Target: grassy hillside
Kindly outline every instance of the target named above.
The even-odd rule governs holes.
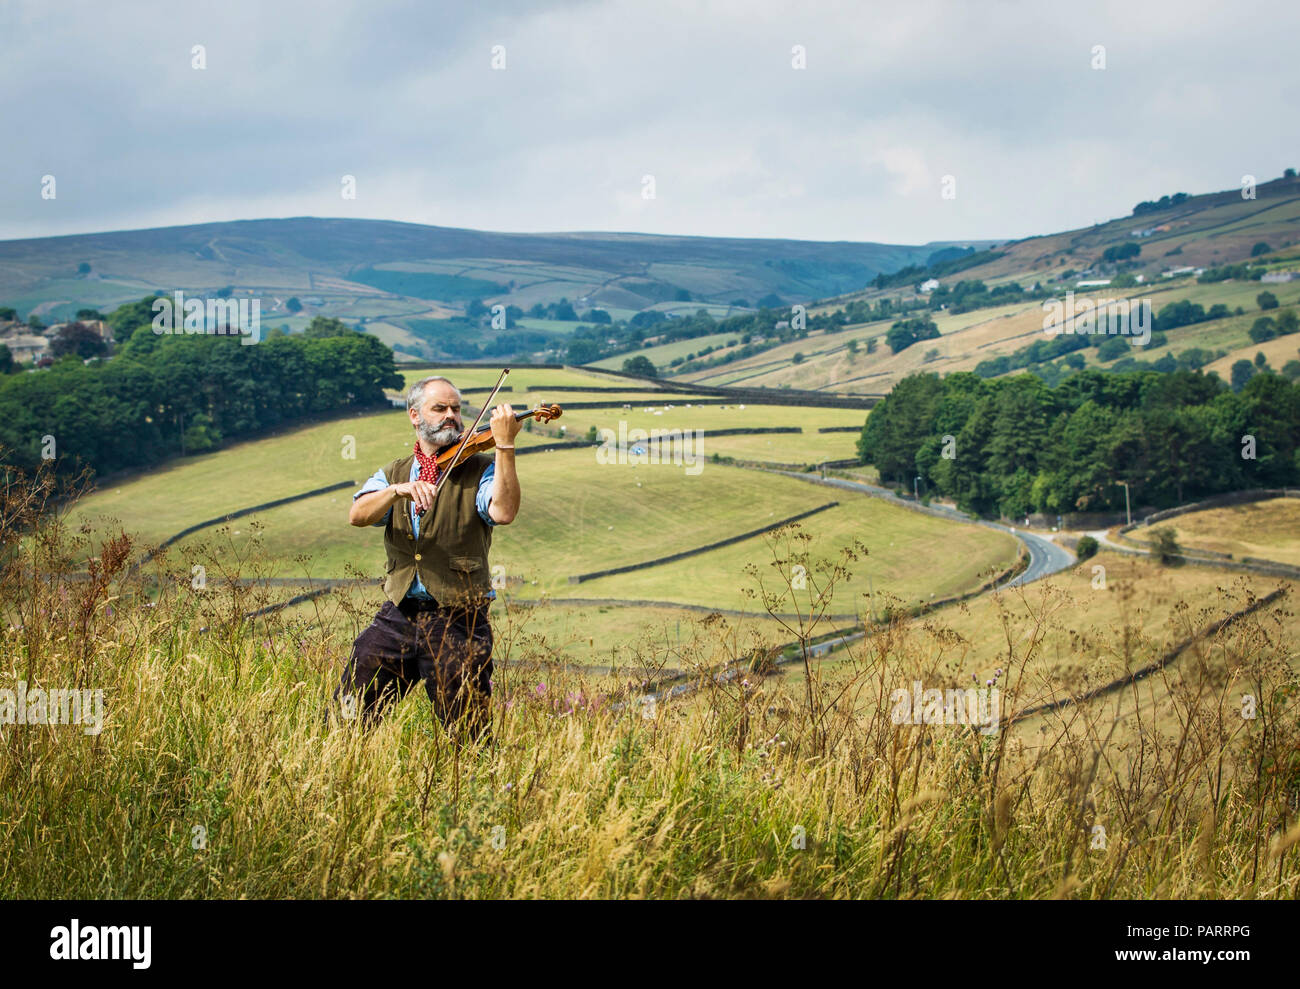
[[[1175,517],[1157,526],[1133,529],[1127,537],[1138,543],[1150,543],[1153,528],[1171,528],[1176,532],[1179,545],[1189,551],[1199,550],[1231,555],[1235,559],[1254,557],[1300,566],[1300,499],[1280,498],[1255,503],[1204,510]]]
[[[508,581],[502,602],[555,598],[677,603],[762,614],[761,605],[743,592],[748,565],[768,566],[772,550],[763,538],[752,538],[675,563],[571,585],[570,576],[646,562],[750,532],[832,501],[842,504],[802,523],[814,551],[824,557],[855,537],[868,545],[870,561],[848,588],[847,614],[863,610],[873,590],[917,602],[969,590],[1016,559],[1015,540],[987,528],[956,525],[859,495],[714,461],[714,455],[796,465],[851,456],[866,412],[785,405],[699,404],[692,396],[656,394],[642,383],[583,370],[522,368],[509,380],[516,390],[504,396],[522,409],[539,401],[603,401],[609,408],[567,410],[559,422],[519,434],[521,449],[558,440],[560,424],[576,439],[598,430],[705,430],[702,445],[674,463],[671,449],[654,461],[587,446],[518,457],[524,503],[515,524],[495,531],[492,561]],[[351,486],[268,509],[193,533],[172,546],[158,568],[203,566],[215,577],[241,565],[264,577],[295,581],[373,576],[382,573],[383,549],[376,530],[362,530],[345,524],[351,494],[376,468],[410,450],[411,432],[402,410],[316,424],[207,455],[181,459],[144,476],[107,482],[73,508],[71,524],[112,522],[146,544],[156,544],[187,527],[253,505],[347,480]],[[565,604],[538,612],[557,636],[580,626],[585,613]],[[482,388],[497,377],[495,368],[448,369],[448,374],[464,388]],[[592,626],[609,628],[614,650],[625,650],[636,629],[612,616]],[[716,436],[713,431],[775,427],[798,431]],[[552,386],[614,388],[613,381],[629,386],[621,392],[547,390]],[[599,658],[600,650],[590,641],[570,658]],[[293,612],[320,618],[317,602]],[[818,427],[847,427],[849,432],[818,433]],[[277,601],[298,592],[286,585]],[[429,373],[411,369],[407,382]]]
[[[1253,259],[1270,270],[1300,270],[1300,179],[1280,179],[1259,185],[1256,200],[1243,200],[1238,191],[1192,196],[1181,203],[1077,230],[998,245],[985,262],[939,277],[941,285],[952,286],[963,280],[980,280],[992,287],[1015,280],[1027,290],[1037,285],[1056,291],[1074,290],[1079,297],[1149,299],[1155,311],[1183,299],[1208,309],[1218,302],[1246,314],[1171,330],[1168,345],[1135,350],[1131,357],[1152,361],[1196,347],[1227,351],[1229,355],[1210,366],[1225,377],[1233,361],[1253,358],[1260,347],[1251,343],[1246,332],[1260,314],[1255,298],[1264,289],[1273,293],[1284,307],[1300,303],[1300,280],[1276,284],[1236,278],[1205,285],[1186,275],[1166,279],[1163,273],[1179,267],[1210,268],[1251,260],[1258,243],[1269,248]],[[847,392],[887,391],[894,382],[922,368],[943,373],[973,369],[982,361],[1012,352],[1044,337],[1042,303],[1027,301],[960,312],[937,310],[932,316],[942,336],[893,354],[883,339],[894,317],[849,326],[835,333],[809,332],[808,336],[714,368],[681,367],[679,380],[712,384],[826,389]],[[904,284],[848,294],[809,308],[809,315],[829,314],[854,304],[876,304],[886,298],[897,306],[923,302],[929,297],[916,291],[923,274]],[[1144,283],[1128,289],[1075,287],[1079,280],[1113,278],[1120,273],[1143,277]],[[1277,370],[1296,355],[1284,344],[1273,340],[1265,352]],[[1138,257],[1121,263],[1104,260],[1105,251],[1132,244],[1141,248]],[[1094,350],[1079,351],[1090,364],[1100,363]],[[867,341],[877,339],[876,353],[865,354]]]
[[[266,619],[250,627],[225,594],[193,594],[182,581],[153,608],[133,607],[142,588],[124,575],[131,549],[118,545],[105,553],[105,580],[44,584],[5,573],[0,645],[50,684],[94,683],[106,701],[91,729],[7,730],[23,757],[3,762],[0,815],[7,823],[6,888],[16,897],[40,898],[53,888],[70,897],[219,898],[483,898],[487,897],[1293,899],[1300,887],[1291,789],[1299,778],[1300,721],[1283,699],[1297,685],[1277,639],[1256,634],[1271,614],[1222,636],[1223,670],[1236,690],[1244,677],[1260,697],[1259,717],[1249,720],[1191,669],[1163,705],[1178,730],[1116,738],[1109,712],[1092,708],[1053,719],[1027,743],[1017,730],[989,738],[964,725],[897,723],[881,680],[940,684],[960,675],[959,642],[930,634],[927,622],[897,622],[853,668],[788,691],[753,674],[649,707],[640,703],[647,669],[590,677],[551,664],[563,650],[549,637],[505,626],[496,633],[508,652],[494,669],[491,739],[455,746],[429,720],[427,702],[407,699],[370,733],[334,715],[329,697],[351,639],[347,630]],[[689,668],[743,655],[748,646],[728,619],[704,619],[658,651]],[[0,687],[16,687],[19,671],[0,669]]]
[[[346,318],[357,314],[361,298],[375,303],[365,315],[394,320],[437,302],[458,307],[470,297],[528,308],[566,298],[585,309],[602,305],[635,312],[689,294],[690,302],[726,312],[738,296],[754,300],[775,293],[788,301],[807,300],[859,288],[878,273],[926,259],[934,247],[602,233],[530,234],[496,233],[373,220],[297,218],[258,220],[0,242],[0,303],[30,308],[43,303],[68,302],[104,307],[143,295],[149,288],[209,292],[228,285],[266,297],[268,311],[274,298],[320,298],[321,303],[307,303],[311,311]],[[78,278],[78,266],[88,263],[91,273]]]

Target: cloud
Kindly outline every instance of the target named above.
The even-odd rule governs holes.
[[[0,174],[0,237],[12,238],[268,216],[361,216],[500,230],[635,230],[659,233],[903,242],[1022,236],[1081,226],[1124,214],[1135,202],[1169,192],[1235,188],[1244,173],[1268,178],[1297,163],[1286,125],[1300,88],[1289,48],[1300,22],[1296,5],[1181,3],[984,4],[921,2],[887,7],[857,3],[592,2],[486,5],[362,2],[268,4],[233,0],[204,8],[149,2],[132,5],[12,3],[0,8],[5,168]],[[949,173],[957,178],[957,199],[940,199],[939,181]],[[41,177],[56,176],[58,199],[40,198]],[[357,177],[357,200],[339,196],[343,175]],[[1093,45],[1106,46],[1106,70],[1091,69]],[[204,45],[207,68],[192,69],[194,45]],[[492,69],[494,45],[504,48],[505,71]],[[792,68],[794,46],[803,46],[807,69]],[[656,198],[641,196],[646,174],[655,176]]]

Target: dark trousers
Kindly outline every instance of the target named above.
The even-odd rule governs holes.
[[[463,728],[472,739],[480,739],[490,728],[491,658],[493,641],[487,605],[454,607],[415,607],[408,598],[401,608],[386,600],[369,627],[358,636],[335,696],[345,720],[357,719],[366,724],[374,724],[393,701],[400,700],[418,681],[423,681],[437,718],[449,729]]]

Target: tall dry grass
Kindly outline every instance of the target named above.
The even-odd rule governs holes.
[[[491,742],[456,745],[434,721],[420,689],[370,732],[323,719],[352,638],[378,603],[375,593],[341,599],[343,621],[244,617],[276,593],[231,582],[258,561],[234,558],[218,532],[199,560],[158,556],[133,573],[142,550],[121,533],[67,530],[44,481],[11,476],[0,505],[0,685],[103,688],[107,725],[97,736],[73,726],[0,726],[0,891],[12,897],[657,897],[1245,897],[1294,898],[1300,890],[1295,800],[1300,774],[1295,675],[1265,613],[1231,626],[1167,676],[1165,696],[1180,729],[1124,732],[1108,698],[1045,716],[1031,747],[1011,729],[989,737],[965,726],[892,724],[888,691],[915,678],[942,688],[954,682],[943,630],[899,614],[853,648],[851,661],[828,674],[806,649],[854,553],[828,563],[810,558],[795,529],[776,538],[760,601],[805,616],[792,623],[803,688],[789,695],[749,663],[756,649],[719,616],[702,621],[680,654],[645,653],[642,678],[584,677],[558,669],[553,649],[510,612],[499,628]],[[734,677],[700,675],[698,691],[648,707],[636,702],[653,670],[735,663]],[[1008,643],[1006,720],[1040,635]],[[1257,718],[1243,719],[1232,701],[1244,683],[1258,696]],[[814,575],[807,589],[788,586],[792,560]],[[206,566],[207,588],[194,589],[194,564]],[[93,558],[86,578],[70,575],[87,552]]]

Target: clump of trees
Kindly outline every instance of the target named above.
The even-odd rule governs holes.
[[[1255,368],[1237,393],[1215,376],[1184,370],[1113,373],[1084,369],[1052,388],[1031,374],[986,381],[974,373],[918,374],[902,380],[870,414],[857,443],[860,460],[876,466],[883,480],[908,484],[919,474],[929,490],[981,515],[1021,517],[1032,512],[1104,511],[1124,508],[1123,480],[1142,503],[1164,508],[1224,491],[1300,484],[1300,386],[1265,368]],[[1243,436],[1253,436],[1252,458],[1243,456]]]
[[[84,335],[65,329],[59,336],[71,349],[46,372],[0,377],[0,444],[15,465],[31,471],[41,462],[42,436],[53,435],[57,442],[56,471],[73,476],[88,467],[95,473],[144,468],[171,456],[214,446],[228,439],[249,438],[307,416],[338,414],[349,409],[386,406],[384,389],[402,387],[391,350],[374,336],[335,328],[329,320],[319,326],[319,335],[269,336],[257,345],[243,345],[238,337],[211,335],[156,335],[150,330],[152,298],[123,307],[108,316],[123,342],[113,360],[85,365],[77,349]]]
[[[1190,197],[1188,193],[1180,192],[1175,194],[1162,196],[1159,200],[1151,201],[1144,201],[1137,204],[1131,212],[1134,217],[1179,205]]]
[[[658,371],[653,362],[643,355],[637,355],[624,361],[622,368],[624,372],[645,377],[657,377]]]
[[[886,342],[892,352],[896,354],[917,342],[932,339],[937,339],[941,334],[933,321],[925,317],[916,317],[896,321],[886,333]]]

